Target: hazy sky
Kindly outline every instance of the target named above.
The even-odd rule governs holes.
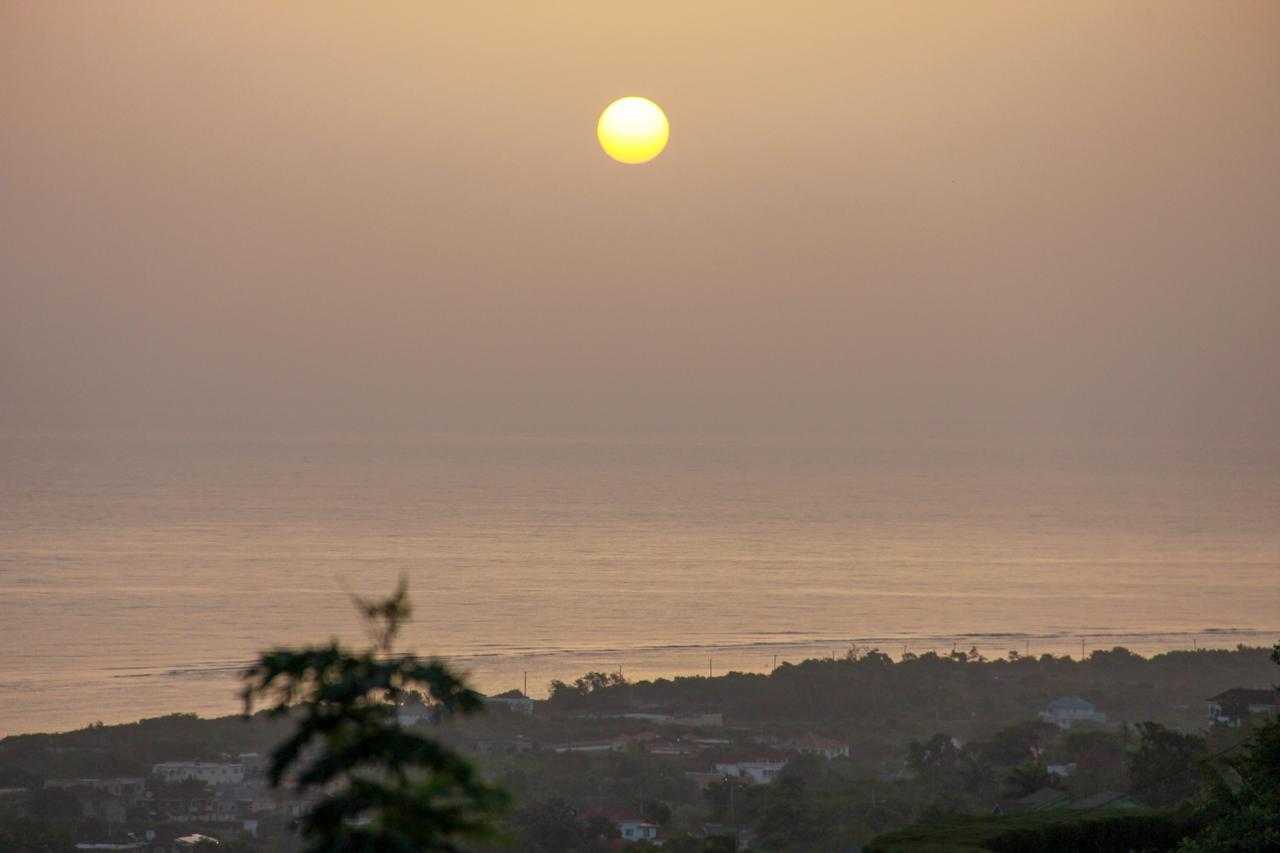
[[[0,425],[23,428],[417,429],[496,433],[856,434],[886,430],[1252,438],[1280,433],[1280,2],[1260,2],[744,3],[58,3],[0,0]],[[599,111],[631,93],[655,99],[671,118],[671,144],[656,162],[631,168],[607,159],[593,136]]]

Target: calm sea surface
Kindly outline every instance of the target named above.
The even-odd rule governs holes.
[[[221,439],[205,437],[96,438],[0,436],[0,734],[54,730],[178,711],[233,713],[236,670],[266,645],[361,637],[346,590],[378,595],[406,574],[417,610],[404,645],[448,657],[472,673],[481,690],[521,687],[544,696],[548,680],[619,667],[630,677],[769,669],[775,662],[844,652],[853,641],[891,652],[977,645],[985,654],[1066,652],[1122,644],[1139,651],[1271,642],[1280,635],[1280,454],[1219,447],[1015,448],[929,442],[834,446],[453,439]]]

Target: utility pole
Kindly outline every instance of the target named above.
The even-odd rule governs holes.
[[[708,678],[711,679],[712,677],[712,659],[709,658],[708,667]]]
[[[730,826],[736,827],[736,822],[734,814],[734,783],[732,778],[726,775],[726,781],[729,787],[729,812]]]
[[[777,665],[777,658],[778,658],[777,654],[773,654],[773,669],[775,669],[776,671]]]
[[[528,674],[527,670],[523,672],[523,693],[527,698],[528,694],[528,688],[527,686]]]
[[[1081,637],[1081,660],[1083,661],[1085,658],[1085,638]]]

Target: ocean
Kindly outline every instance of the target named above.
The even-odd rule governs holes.
[[[900,653],[975,647],[984,655],[1070,653],[1122,645],[1145,654],[1175,648],[1269,645],[1280,637],[1280,452],[1210,445],[1011,444],[925,440],[813,442],[558,440],[530,438],[7,434],[0,437],[0,735],[59,730],[176,712],[235,713],[238,673],[257,652],[277,644],[363,639],[350,595],[381,596],[407,577],[415,613],[402,647],[448,658],[486,692],[523,687],[542,698],[551,679],[571,679],[589,670],[620,670],[631,678],[768,670],[778,662],[845,654],[851,646]]]

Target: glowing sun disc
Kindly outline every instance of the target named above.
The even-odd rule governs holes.
[[[598,122],[597,131],[600,144],[608,155],[619,162],[630,164],[644,163],[658,156],[666,146],[669,136],[669,126],[667,118],[659,106],[646,98],[631,96],[616,100],[605,109]]]

